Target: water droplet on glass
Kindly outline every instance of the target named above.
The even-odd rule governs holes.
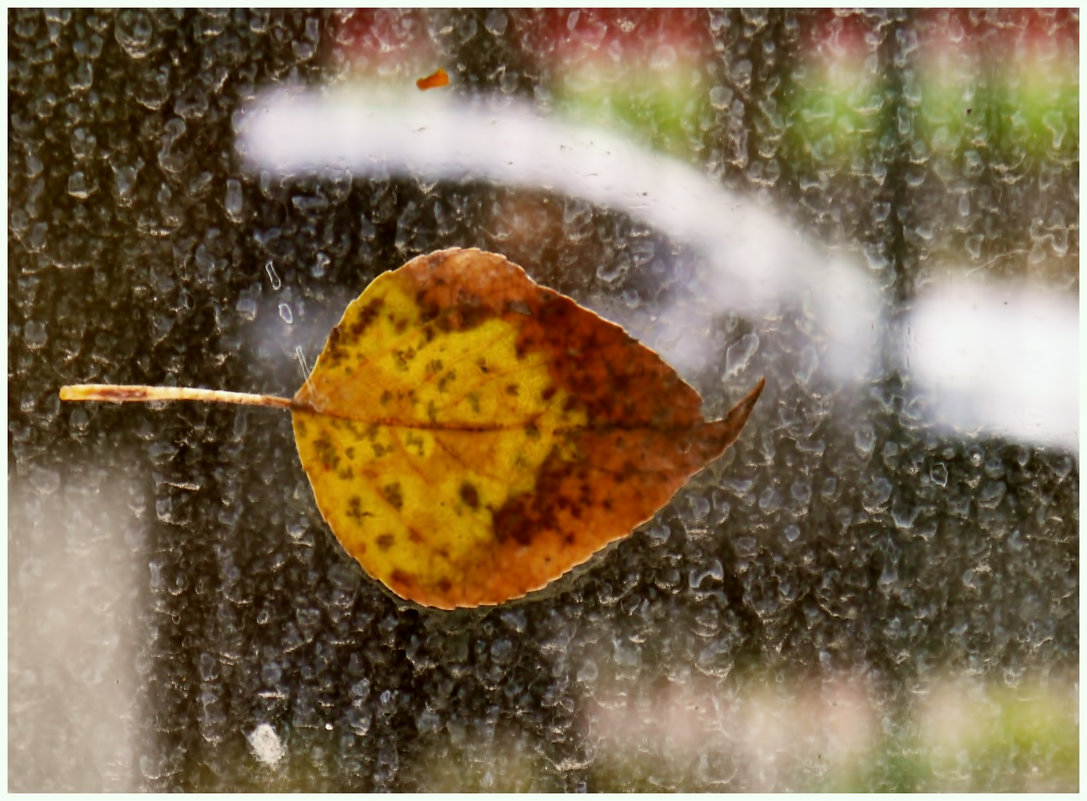
[[[116,189],[119,201],[123,204],[127,204],[131,199],[137,176],[144,162],[138,160],[137,165],[127,166],[118,166],[110,165],[113,170]]]
[[[688,497],[688,502],[693,520],[700,523],[704,521],[711,510],[711,506],[708,500],[702,495],[693,495]]]
[[[771,514],[777,511],[782,506],[782,499],[780,493],[771,486],[762,492],[758,501],[760,510],[767,514]]]
[[[145,57],[154,32],[153,25],[150,17],[146,12],[133,10],[124,10],[118,14],[114,30],[116,40],[131,58],[138,59]]]
[[[597,270],[597,277],[606,284],[613,284],[621,280],[627,273],[629,269],[629,259],[622,255],[616,255],[612,260],[601,265]]]
[[[241,184],[237,179],[228,179],[226,183],[226,194],[224,202],[225,211],[232,221],[239,222],[241,218],[243,207],[243,198]]]
[[[810,481],[806,480],[797,480],[791,486],[790,491],[793,498],[802,505],[806,505],[810,501],[812,494],[812,489]]]
[[[726,375],[731,376],[745,369],[756,352],[759,345],[759,338],[756,333],[752,332],[745,335],[726,349]]]
[[[754,557],[757,553],[758,549],[757,545],[757,541],[754,537],[746,536],[741,536],[736,539],[734,544],[736,555],[747,558]]]
[[[37,350],[44,346],[48,340],[48,333],[46,327],[41,321],[29,320],[24,327],[23,334],[24,343],[32,350]]]
[[[266,272],[269,278],[273,291],[279,290],[281,286],[281,280],[274,267],[274,263],[270,260],[265,265]]]
[[[977,502],[979,507],[992,509],[997,507],[1006,494],[1006,484],[1002,481],[996,481],[985,484],[978,495]]]
[[[935,463],[930,469],[929,475],[933,482],[941,487],[946,486],[948,478],[948,471],[946,465],[942,463]]]
[[[86,176],[82,171],[76,171],[69,176],[68,183],[68,194],[79,199],[85,199],[95,192],[97,188]]]
[[[248,321],[252,321],[257,316],[258,306],[256,299],[250,295],[242,295],[238,300],[236,304],[235,309],[242,317]]]
[[[862,455],[866,457],[871,455],[874,449],[875,441],[875,434],[873,426],[867,422],[858,427],[854,436],[854,442],[857,449]]]
[[[895,584],[898,579],[897,573],[893,565],[888,565],[882,573],[878,581],[881,588],[886,589]]]
[[[908,529],[912,528],[920,512],[919,506],[910,505],[897,499],[892,507],[892,517],[896,526],[901,529]]]
[[[278,763],[284,754],[284,748],[282,742],[272,726],[266,723],[261,723],[250,733],[246,736],[253,754],[256,759],[266,765],[273,766]]]
[[[88,427],[90,418],[87,412],[82,408],[78,408],[73,411],[69,417],[69,425],[74,429],[82,431]]]
[[[693,568],[689,573],[689,578],[688,582],[691,589],[700,589],[707,578],[713,583],[719,583],[723,580],[724,574],[723,566],[719,560],[715,559],[711,559],[703,568]]]
[[[878,511],[890,498],[893,488],[890,482],[885,477],[878,477],[866,485],[862,492],[862,504],[867,511],[874,513]]]
[[[499,10],[495,9],[488,12],[484,21],[484,25],[487,31],[493,36],[497,37],[502,35],[506,30],[508,22],[508,18],[506,14]]]
[[[576,681],[583,684],[595,682],[599,674],[598,668],[595,662],[591,660],[587,660],[579,669],[576,675]]]
[[[314,265],[311,269],[311,276],[314,278],[321,278],[324,276],[331,261],[327,254],[320,252],[316,254]]]
[[[279,315],[286,324],[290,325],[293,321],[293,316],[289,305],[285,302],[280,302],[278,306]]]
[[[715,109],[722,110],[726,109],[731,102],[733,95],[731,88],[719,85],[711,89],[709,95],[710,103]]]
[[[593,215],[593,206],[587,201],[576,199],[569,199],[564,203],[563,214],[564,231],[568,237],[574,241],[580,241],[590,234]]]

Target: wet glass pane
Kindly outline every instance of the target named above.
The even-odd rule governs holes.
[[[639,790],[1074,790],[1078,788],[1078,14],[1074,11],[303,11],[78,10],[8,12],[9,790]],[[653,347],[704,396],[706,417],[718,417],[763,375],[768,385],[742,438],[643,527],[544,591],[496,608],[441,613],[394,599],[345,554],[319,515],[283,411],[197,404],[60,403],[60,385],[83,382],[197,386],[292,396],[346,305],[371,279],[419,254],[455,245],[499,252]],[[422,90],[415,82],[443,68],[450,84]]]

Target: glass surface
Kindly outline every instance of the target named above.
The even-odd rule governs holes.
[[[18,791],[261,790],[1074,790],[1078,788],[1078,13],[1074,11],[305,11],[8,11],[9,789]],[[320,518],[283,411],[176,403],[150,406],[60,403],[58,387],[79,381],[187,385],[292,396],[345,307],[378,273],[449,245],[503,252],[537,279],[618,322],[668,360],[704,397],[706,417],[718,417],[763,375],[768,386],[738,444],[680,491],[652,521],[545,591],[498,608],[447,613],[413,607],[390,596],[345,554]],[[422,92],[415,83],[441,67],[451,84]]]

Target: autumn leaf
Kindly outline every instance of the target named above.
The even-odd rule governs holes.
[[[443,68],[439,68],[433,73],[425,77],[417,79],[416,84],[418,89],[422,91],[434,88],[444,87],[450,83],[450,79],[448,74]]]
[[[422,256],[378,277],[348,308],[294,399],[174,388],[167,397],[250,403],[290,408],[298,452],[323,516],[345,549],[372,575],[401,597],[442,609],[498,604],[539,589],[651,518],[689,477],[720,456],[740,433],[764,385],[762,381],[720,421],[703,421],[700,396],[658,356],[618,327],[556,292],[540,286],[504,257],[472,249],[451,249]],[[62,388],[62,399],[160,400],[159,388],[86,386]]]

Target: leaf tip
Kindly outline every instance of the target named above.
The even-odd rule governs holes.
[[[765,386],[767,380],[763,376],[752,390],[739,402],[732,408],[726,416],[726,421],[731,422],[735,421],[737,435],[741,429],[742,429],[751,413]]]

